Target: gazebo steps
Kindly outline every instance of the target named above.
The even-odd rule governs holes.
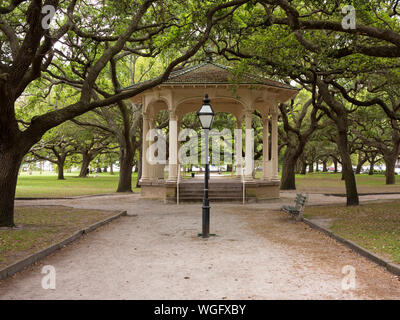
[[[209,186],[209,192],[229,191],[242,191],[242,185],[237,185],[239,186]],[[191,186],[189,187],[184,187],[180,186],[179,188],[181,191],[182,192],[197,192],[202,191],[204,190],[204,186],[202,185],[198,187]]]
[[[204,181],[197,179],[187,179],[178,183],[170,181],[142,181],[141,194],[143,198],[154,199],[162,199],[165,203],[188,202],[194,202],[201,203],[203,199],[204,189]],[[241,180],[229,178],[223,179],[215,179],[211,178],[209,185],[209,198],[211,203],[219,202],[232,203],[243,202],[243,184]],[[247,181],[245,185],[245,199],[246,203],[275,199],[279,198],[279,192],[280,182],[277,180],[259,180]]]
[[[242,184],[239,182],[220,182],[210,181],[209,188],[209,200],[213,202],[217,202],[242,201],[243,193]],[[204,183],[194,182],[192,183],[186,182],[179,185],[179,197],[180,201],[189,202],[191,201],[198,202],[203,200],[204,187]]]
[[[242,202],[242,196],[240,197],[233,198],[229,197],[209,197],[209,201],[212,202]],[[203,201],[203,197],[183,197],[185,198],[180,197],[179,200],[181,202],[201,202]]]

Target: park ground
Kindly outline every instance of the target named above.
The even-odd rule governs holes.
[[[48,257],[40,263],[0,283],[0,299],[120,299],[368,299],[400,299],[400,280],[385,270],[302,223],[296,223],[279,210],[282,205],[293,201],[295,193],[283,191],[281,200],[243,206],[231,204],[212,204],[212,232],[217,232],[217,237],[205,241],[197,238],[200,225],[200,204],[165,205],[158,201],[141,200],[138,194],[114,194],[119,177],[102,174],[96,177],[82,178],[67,176],[65,181],[57,181],[54,175],[22,175],[19,180],[17,196],[21,198],[45,198],[76,197],[71,199],[16,200],[16,221],[21,229],[14,231],[0,230],[2,249],[0,253],[0,267],[55,242],[81,228],[123,210],[128,210],[129,216],[121,218]],[[310,200],[305,215],[335,232],[396,263],[400,263],[400,217],[399,213],[400,185],[384,186],[384,176],[357,176],[363,204],[359,207],[347,208],[341,194],[344,187],[339,175],[329,174],[298,176],[298,191],[310,193]],[[55,265],[57,272],[57,289],[48,291],[41,288],[41,266]],[[356,290],[343,291],[341,285],[343,279],[342,268],[347,265],[353,266],[357,274]],[[95,194],[109,194],[102,196],[92,196]]]
[[[93,224],[115,215],[117,212],[112,211],[75,209],[65,206],[51,206],[47,207],[39,206],[17,207],[15,211],[15,222],[18,227],[12,230],[8,229],[0,229],[0,269],[4,268],[12,264],[53,244],[60,242],[75,232]]]
[[[0,281],[0,299],[400,299],[400,280],[385,270],[321,233],[288,218],[279,208],[284,204],[293,201],[293,193],[282,193],[282,199],[267,203],[243,206],[235,204],[212,204],[212,231],[218,236],[205,240],[197,238],[201,222],[201,208],[199,204],[165,205],[158,201],[142,200],[138,194],[90,197],[65,200],[38,200],[39,206],[66,206],[77,209],[104,210],[128,210],[128,216],[119,219],[101,228],[46,258],[40,264],[30,267],[11,278]],[[44,290],[41,286],[43,265],[53,265],[56,269],[56,290]],[[342,290],[342,282],[345,276],[342,272],[344,266],[353,266],[356,272],[356,288],[350,291]],[[341,197],[311,194],[309,203],[325,206],[338,205],[345,200]],[[363,203],[376,200],[377,196],[361,196]],[[31,201],[17,201],[17,207],[32,206]]]

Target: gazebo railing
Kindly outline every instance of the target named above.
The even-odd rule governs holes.
[[[245,168],[242,168],[242,173],[241,178],[243,186],[243,205],[244,205],[246,200],[245,185]]]
[[[181,166],[182,165],[178,164],[178,168],[177,183],[177,195],[176,193],[177,201],[177,205],[181,204],[180,203],[180,188],[181,172]]]

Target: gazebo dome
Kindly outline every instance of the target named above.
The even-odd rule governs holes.
[[[249,73],[244,73],[240,75],[235,75],[233,68],[211,61],[207,61],[200,64],[176,70],[171,73],[168,79],[165,83],[174,84],[239,84],[262,85],[287,89],[296,90],[296,88],[281,83],[276,81],[272,81],[263,77],[253,75]]]
[[[176,69],[171,72],[167,80],[163,82],[164,85],[168,84],[173,85],[247,85],[257,85],[273,87],[288,90],[298,91],[298,89],[292,86],[260,76],[251,74],[247,72],[239,74],[235,74],[235,70],[231,67],[217,63],[208,58],[207,60],[202,63],[192,66]],[[128,87],[124,89],[132,88],[141,84],[151,81],[152,80],[148,80]]]

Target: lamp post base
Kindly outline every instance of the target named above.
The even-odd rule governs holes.
[[[214,237],[217,235],[215,234],[208,234],[208,236],[206,237],[203,238]],[[203,234],[202,233],[198,233],[198,237],[203,237]]]

